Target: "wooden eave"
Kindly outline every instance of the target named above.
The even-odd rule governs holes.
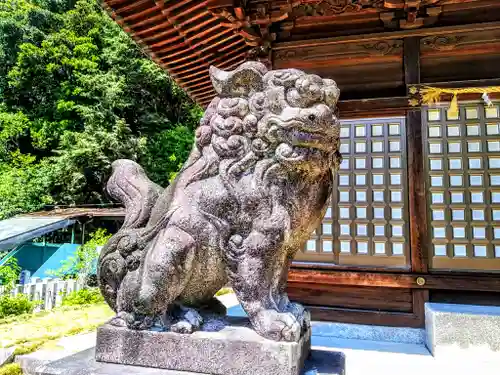
[[[214,65],[221,69],[232,69],[249,58],[258,59],[275,68],[295,67],[336,79],[342,91],[344,100],[358,100],[367,92],[366,98],[404,96],[403,61],[402,43],[405,38],[416,36],[422,38],[421,53],[424,80],[428,76],[443,80],[465,79],[462,73],[448,77],[440,67],[445,59],[463,59],[462,66],[466,66],[467,51],[500,56],[498,36],[500,21],[500,0],[239,0],[104,0],[104,6],[113,18],[155,62],[165,69],[188,94],[202,106],[206,106],[215,94],[208,74],[209,66]],[[445,46],[433,45],[432,37],[444,37]],[[467,36],[454,39],[453,35],[465,32]],[[470,79],[491,77],[476,75]],[[425,73],[432,68],[433,72]]]
[[[215,94],[208,73],[209,66],[213,65],[223,68],[237,65],[245,61],[246,53],[252,48],[246,45],[243,38],[221,24],[221,20],[208,12],[207,1],[197,0],[168,1],[140,0],[106,0],[104,6],[113,19],[127,32],[152,59],[169,72],[176,82],[188,92],[190,96],[200,104],[205,107]]]

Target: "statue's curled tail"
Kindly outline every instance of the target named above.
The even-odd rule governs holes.
[[[102,249],[98,265],[97,274],[101,291],[106,301],[111,307],[115,309],[117,293],[123,279],[128,271],[136,269],[140,263],[140,253],[152,233],[147,233],[144,229],[149,219],[154,206],[163,189],[148,179],[142,167],[131,160],[116,160],[112,165],[112,174],[106,186],[107,191],[110,196],[125,206],[125,218],[122,227],[108,242]]]

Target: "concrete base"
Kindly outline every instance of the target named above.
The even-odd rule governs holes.
[[[434,357],[441,357],[471,358],[475,360],[500,360],[500,307],[433,303],[427,303],[425,307],[426,333],[426,345]]]
[[[3,366],[3,365],[11,362],[13,358],[13,354],[15,349],[15,347],[12,347],[8,348],[0,348],[0,367]]]
[[[367,325],[343,323],[319,322],[312,322],[311,331],[313,337],[319,337],[335,339],[364,340],[380,342],[391,342],[405,344],[414,344],[423,345],[425,342],[425,329],[398,327],[394,327]]]
[[[228,318],[221,324],[209,324],[209,330],[198,331],[192,334],[183,334],[150,330],[146,331],[137,331],[106,325],[101,326],[97,332],[96,361],[126,365],[140,366],[172,370],[223,375],[300,375],[304,362],[310,351],[310,331],[306,332],[298,343],[294,342],[280,342],[264,339],[250,328],[248,318]]]
[[[204,375],[199,373],[151,368],[98,362],[95,359],[95,354],[94,349],[89,349],[71,356],[48,363],[42,363],[26,360],[18,362],[21,366],[24,375],[132,375]],[[317,350],[312,350],[309,356],[306,360],[301,375],[345,375],[345,358],[342,353],[336,352]]]

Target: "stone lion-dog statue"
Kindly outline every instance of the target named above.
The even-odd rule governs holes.
[[[303,247],[312,232],[320,223],[328,204],[333,177],[342,159],[338,151],[340,126],[336,114],[339,91],[335,82],[295,69],[269,70],[260,62],[245,62],[233,71],[223,71],[211,66],[210,76],[217,95],[210,103],[195,133],[195,141],[191,154],[171,185],[164,189],[149,180],[140,166],[131,160],[117,160],[112,165],[112,174],[107,184],[107,190],[111,197],[123,203],[126,211],[123,226],[102,249],[98,265],[98,277],[101,290],[107,302],[117,312],[110,324],[136,329],[148,329],[156,323],[174,332],[191,333],[203,325],[203,311],[225,313],[225,308],[213,295],[228,283],[233,288],[255,331],[265,338],[280,341],[298,341],[310,324],[310,315],[300,304],[291,302],[286,293],[287,274],[296,252]]]

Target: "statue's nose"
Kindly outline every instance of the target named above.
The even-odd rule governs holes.
[[[282,118],[285,122],[288,121],[301,118],[301,112],[300,108],[290,107],[286,107],[282,112],[281,116]]]

